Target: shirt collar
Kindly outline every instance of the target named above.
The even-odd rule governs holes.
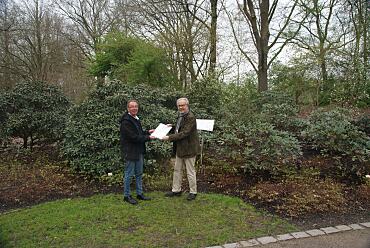
[[[139,120],[139,117],[137,116],[138,115],[134,116],[129,113],[128,114],[137,120]]]

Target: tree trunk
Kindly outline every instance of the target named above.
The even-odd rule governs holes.
[[[364,20],[363,35],[363,63],[366,69],[367,67],[368,69],[368,59],[369,54],[368,39],[368,35],[370,22],[370,18],[369,14],[370,10],[370,4],[368,0],[367,2],[367,6],[365,6],[364,16],[365,16]],[[365,70],[364,75],[364,79],[366,83],[368,76],[368,70]]]
[[[258,58],[258,91],[260,92],[267,91],[268,89],[268,65],[267,61],[269,50],[268,44],[269,40],[270,33],[269,32],[269,1],[267,0],[262,0],[261,5],[260,13],[261,17],[261,23],[260,38],[258,42],[261,43],[256,47],[260,48],[258,50],[259,57]]]
[[[264,63],[263,60],[259,66],[258,75],[258,92],[268,91],[268,87],[267,66],[267,61],[265,62]]]
[[[29,137],[25,136],[23,138],[23,148],[26,149],[28,148],[28,138]]]
[[[328,74],[327,69],[325,56],[324,58],[323,56],[320,62],[320,65],[322,77],[322,80],[324,84],[327,82],[328,78]]]
[[[213,75],[215,72],[216,65],[217,61],[217,17],[218,19],[217,12],[217,4],[218,0],[210,0],[211,6],[211,17],[210,36],[210,58],[209,75]]]

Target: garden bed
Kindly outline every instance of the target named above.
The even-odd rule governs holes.
[[[206,174],[198,173],[198,191],[202,193],[220,193],[239,197],[261,210],[280,216],[303,228],[308,229],[343,224],[366,222],[370,220],[370,183],[358,186],[339,183],[329,180],[324,180],[313,182],[303,180],[265,181],[259,182],[231,172],[227,174],[223,173],[218,174],[206,167]],[[26,153],[1,152],[5,155],[0,160],[0,212],[36,205],[43,202],[66,198],[83,197],[89,196],[99,193],[122,193],[122,185],[111,185],[99,182],[73,173],[59,157],[50,150]],[[303,205],[306,211],[301,210]],[[186,177],[183,181],[186,185]]]

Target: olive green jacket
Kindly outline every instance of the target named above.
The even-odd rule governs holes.
[[[184,158],[188,158],[196,156],[200,153],[200,149],[199,138],[196,125],[196,119],[193,113],[189,111],[183,118],[184,118],[179,128],[178,133],[173,134],[169,135],[169,140],[174,142],[174,150],[177,157]]]

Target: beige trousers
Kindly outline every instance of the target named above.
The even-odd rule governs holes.
[[[185,164],[187,175],[188,181],[189,183],[190,193],[197,194],[196,176],[196,172],[195,167],[196,156],[189,158],[180,158],[176,156],[173,179],[172,192],[180,192],[181,190],[182,178],[183,168]]]

